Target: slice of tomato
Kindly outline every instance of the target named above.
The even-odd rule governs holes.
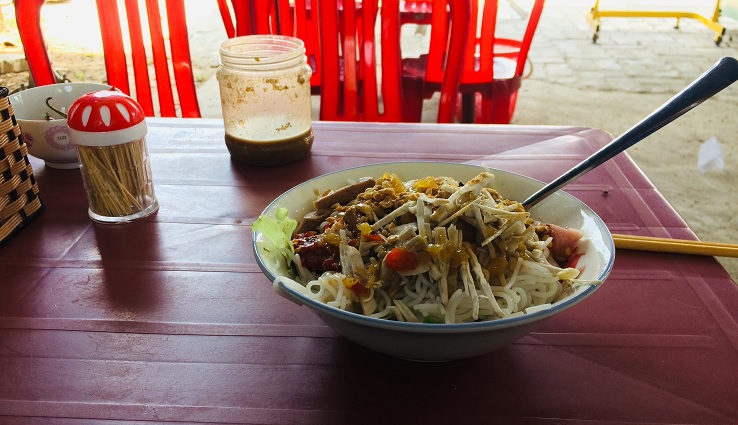
[[[363,240],[374,242],[383,242],[384,240],[381,235],[375,234],[368,234],[361,236],[365,239]]]
[[[391,269],[395,271],[404,271],[411,270],[417,267],[418,264],[417,255],[414,253],[402,248],[394,248],[389,251],[385,259],[385,264]]]

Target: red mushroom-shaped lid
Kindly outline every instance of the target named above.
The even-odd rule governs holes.
[[[127,129],[143,121],[145,116],[141,106],[131,97],[119,91],[106,90],[86,94],[82,96],[73,103],[69,110],[68,119],[68,126],[74,130],[92,132],[103,132]]]
[[[118,144],[142,138],[146,133],[145,116],[143,110],[136,100],[118,90],[105,90],[86,94],[77,99],[71,106],[68,113],[67,123],[72,132],[74,143],[83,145],[102,146]]]

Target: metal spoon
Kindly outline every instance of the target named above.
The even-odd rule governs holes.
[[[586,173],[628,148],[647,137],[730,85],[738,79],[738,61],[731,57],[724,57],[679,93],[673,97],[639,123],[571,169],[527,198],[522,204],[526,210],[532,207],[545,198]]]

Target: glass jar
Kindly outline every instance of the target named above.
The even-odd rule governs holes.
[[[225,131],[225,143],[233,160],[244,164],[258,166],[272,166],[290,163],[306,157],[310,154],[313,141],[310,80],[312,72],[307,63],[304,44],[300,39],[285,36],[269,35],[254,35],[233,38],[226,41],[220,46],[220,65],[217,71]]]

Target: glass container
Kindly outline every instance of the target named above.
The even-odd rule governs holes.
[[[310,153],[314,137],[312,129],[310,80],[312,72],[307,63],[304,44],[300,39],[285,36],[267,35],[255,35],[232,38],[226,41],[220,46],[220,65],[217,71],[225,131],[225,143],[234,161],[253,166],[274,166],[290,163],[307,157]]]

